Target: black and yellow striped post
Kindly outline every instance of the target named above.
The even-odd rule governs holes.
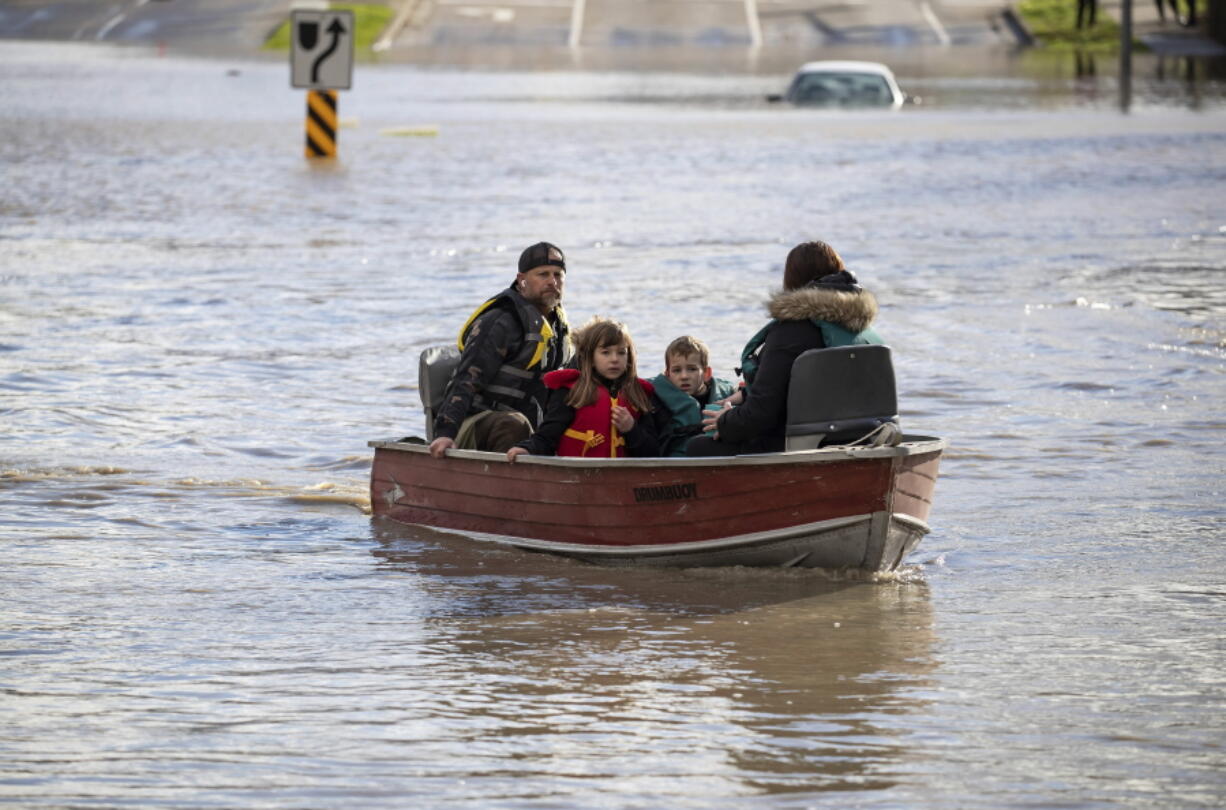
[[[309,90],[307,96],[305,155],[309,158],[335,158],[337,154],[337,128],[338,116],[337,112],[338,94],[336,90]]]

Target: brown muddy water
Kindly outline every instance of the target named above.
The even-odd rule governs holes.
[[[926,77],[922,94],[947,100],[887,114],[778,109],[755,100],[785,77],[600,72],[508,73],[368,65],[342,100],[341,161],[323,168],[302,159],[303,101],[283,64],[164,58],[148,51],[6,43],[0,51],[5,103],[0,129],[0,804],[25,807],[907,808],[992,807],[1219,807],[1226,801],[1223,500],[1226,336],[1226,115],[1218,82],[1161,84],[1123,116],[1106,85],[1091,99],[1076,79]],[[605,569],[482,545],[458,536],[372,520],[367,513],[368,439],[422,432],[415,375],[420,348],[449,339],[473,306],[510,280],[519,248],[545,238],[568,249],[571,318],[616,314],[629,323],[650,371],[670,338],[691,331],[711,343],[716,371],[728,376],[793,243],[815,237],[832,242],[883,304],[879,328],[895,349],[905,426],[950,439],[928,536],[897,579],[865,583],[794,571]],[[429,125],[436,137],[393,137],[380,131]]]

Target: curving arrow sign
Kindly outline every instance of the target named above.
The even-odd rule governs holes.
[[[291,83],[292,87],[318,90],[331,89],[350,89],[352,81],[354,14],[350,11],[320,11],[296,10],[291,13]]]
[[[312,65],[312,84],[318,84],[319,80],[319,69],[322,63],[326,61],[337,49],[341,36],[347,31],[338,18],[333,20],[326,30],[332,35],[332,40],[326,50],[315,59]]]

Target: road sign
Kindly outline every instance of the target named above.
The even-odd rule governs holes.
[[[318,90],[329,89],[350,89],[352,82],[354,31],[353,12],[340,10],[319,11],[297,10],[291,13],[291,71],[292,87]]]

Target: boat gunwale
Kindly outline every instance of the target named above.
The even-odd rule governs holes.
[[[601,459],[553,456],[521,455],[512,463],[567,468],[666,468],[755,466],[781,464],[813,464],[851,460],[900,458],[943,451],[949,444],[944,438],[921,436],[904,436],[901,444],[891,447],[853,447],[845,446],[749,455],[702,457],[660,457]],[[368,440],[367,446],[377,449],[388,449],[419,454],[429,454],[428,445],[406,442],[395,439]],[[446,457],[473,461],[510,463],[504,453],[470,450],[447,450]]]

